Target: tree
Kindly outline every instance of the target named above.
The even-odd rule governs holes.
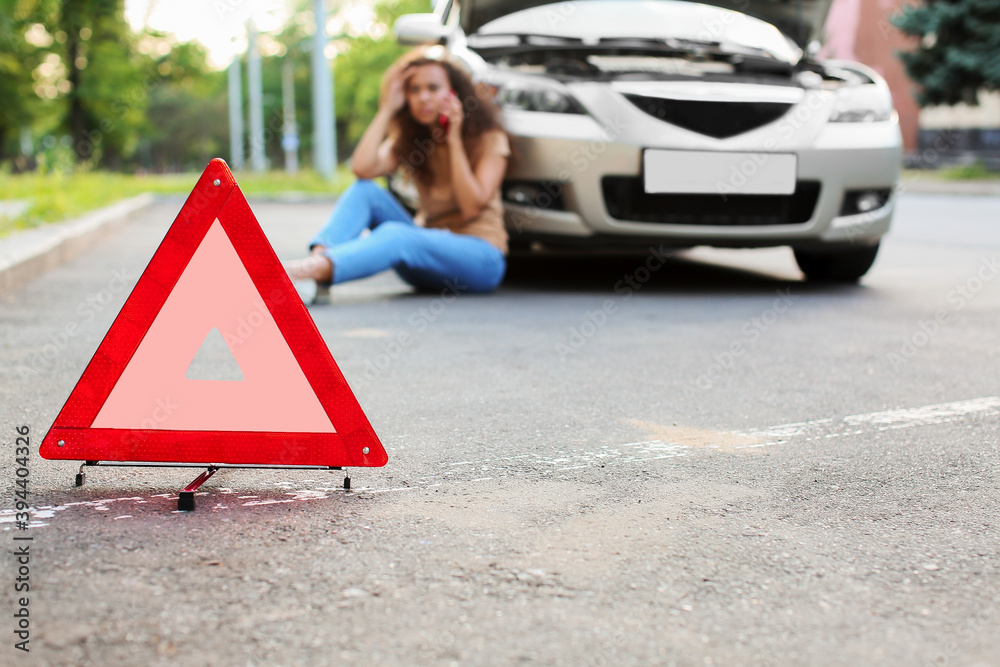
[[[152,60],[152,67],[162,79],[151,91],[141,132],[140,153],[142,166],[155,171],[199,171],[211,158],[224,153],[228,144],[228,119],[225,71],[211,71],[207,63],[207,51],[197,42],[177,43],[173,36],[147,30],[139,36],[140,51],[147,52]]]
[[[976,106],[979,90],[1000,90],[1000,2],[996,0],[925,0],[924,5],[907,7],[892,18],[893,24],[906,34],[920,38],[920,43],[916,50],[899,54],[910,78],[922,87],[916,99],[921,106],[941,104],[950,105],[963,102]]]
[[[65,97],[66,111],[64,124],[71,137],[73,149],[78,159],[119,167],[122,158],[131,156],[136,149],[150,93],[158,84],[159,76],[137,54],[134,36],[124,18],[124,0],[63,0],[58,25],[64,46],[63,59],[68,73],[69,89]]]
[[[194,43],[178,44],[175,37],[148,30],[135,34],[124,19],[124,0],[0,0],[0,162],[19,154],[18,137],[28,127],[36,138],[44,137],[47,168],[72,169],[77,162],[117,169],[139,165],[156,170],[200,169],[209,157],[224,153],[228,142],[226,73],[210,70],[203,47]],[[331,36],[338,53],[334,66],[340,159],[346,158],[376,112],[381,79],[386,68],[406,50],[393,39],[390,26],[400,14],[430,11],[429,0],[376,0],[373,22],[362,30],[343,22],[345,33]],[[290,59],[295,83],[296,113],[303,156],[311,154],[313,129],[311,94],[312,2],[300,0],[293,19],[278,34],[261,36],[266,47],[262,64],[267,151],[273,165],[282,163],[281,130],[282,121],[281,72],[284,61]],[[30,166],[14,164],[19,170]]]
[[[0,101],[0,161],[16,156],[19,152],[16,147],[19,134],[37,124],[51,124],[56,118],[54,105],[48,101],[59,95],[60,91],[50,78],[56,68],[51,61],[55,20],[58,14],[56,4],[51,0],[0,0]]]

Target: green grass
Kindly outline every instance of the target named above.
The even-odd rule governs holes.
[[[1000,172],[987,169],[984,164],[980,162],[970,164],[945,168],[939,171],[939,177],[943,180],[1000,180]]]
[[[28,200],[29,206],[25,213],[13,219],[0,216],[0,236],[5,236],[12,231],[64,220],[145,192],[157,194],[188,194],[197,182],[200,173],[161,175],[130,175],[102,172],[84,172],[72,174],[22,174],[16,175],[0,172],[0,199]],[[314,171],[300,171],[296,176],[277,171],[260,174],[241,172],[236,174],[237,183],[246,195],[271,195],[290,192],[332,195],[340,194],[355,178],[346,166],[341,166],[332,181],[327,181]]]
[[[987,169],[982,162],[930,170],[908,169],[903,172],[904,179],[910,179],[936,181],[1000,181],[1000,172]]]

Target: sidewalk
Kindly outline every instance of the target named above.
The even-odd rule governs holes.
[[[136,213],[143,210],[156,202],[176,202],[178,212],[188,195],[154,195],[149,192],[60,223],[53,223],[13,233],[0,239],[0,295],[10,292],[19,285],[64,262],[79,254],[122,226]],[[251,202],[304,203],[332,203],[336,201],[335,197],[298,192],[289,192],[278,195],[259,195],[247,197]]]
[[[14,233],[0,240],[0,294],[7,293],[19,285],[81,253],[128,221],[131,215],[149,206],[155,199],[149,192],[97,210],[76,218],[59,223],[48,224]]]
[[[990,181],[986,180],[980,181],[971,180],[967,181],[949,181],[917,177],[902,178],[899,187],[899,192],[904,193],[963,195],[984,196],[1000,196],[1000,180]]]

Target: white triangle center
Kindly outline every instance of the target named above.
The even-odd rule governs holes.
[[[210,227],[92,424],[93,428],[330,433],[336,431],[218,219]],[[244,380],[236,382],[209,382],[185,376],[212,329],[217,329]]]
[[[231,350],[217,327],[213,327],[208,333],[188,367],[185,373],[185,377],[190,380],[213,381],[244,381],[244,376]]]

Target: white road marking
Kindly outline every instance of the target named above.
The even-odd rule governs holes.
[[[762,429],[736,433],[764,441],[740,447],[757,447],[780,444],[795,438],[802,438],[806,440],[827,439],[861,434],[867,429],[874,428],[879,431],[916,427],[950,422],[973,415],[988,416],[1000,413],[1000,397],[992,396],[961,401],[910,408],[906,408],[847,416],[839,419],[831,418],[773,426]]]
[[[844,422],[852,425],[869,424],[892,429],[943,423],[948,422],[967,415],[979,413],[1000,413],[1000,397],[995,396],[909,409],[899,409],[844,417]]]
[[[749,431],[719,434],[726,436],[736,435],[754,438],[760,442],[738,446],[737,448],[773,446],[801,438],[803,442],[862,434],[873,429],[880,431],[917,427],[952,422],[973,416],[982,417],[1000,414],[1000,396],[980,398],[912,408],[905,408],[777,425]],[[647,440],[575,451],[559,451],[554,458],[532,453],[439,464],[443,469],[474,464],[495,470],[511,464],[543,469],[542,474],[609,465],[633,464],[685,456],[700,448],[659,440]],[[170,501],[178,499],[174,493],[161,493],[144,497],[120,497],[68,503],[56,506],[47,505],[27,509],[31,516],[30,529],[47,526],[39,520],[53,518],[55,513],[77,508],[108,512],[112,503],[130,502],[136,506],[157,498]],[[323,486],[285,492],[290,498],[257,500],[257,495],[236,496],[241,500],[250,500],[241,507],[293,503],[330,498],[331,493],[341,492],[342,488]],[[449,476],[457,473],[442,471],[442,478],[422,480],[419,486],[376,489],[367,487],[356,489],[355,493],[373,494],[408,491],[439,486],[445,481],[450,485],[487,481],[495,478],[456,479]],[[15,522],[15,509],[2,509],[0,513],[0,523],[4,531],[13,530]],[[279,481],[271,484],[280,490],[317,480],[306,480],[297,482]],[[201,491],[198,495],[229,495],[234,493],[229,487],[223,487],[213,492]],[[227,505],[217,504],[209,510],[230,509]],[[128,514],[112,517],[116,519],[134,518]],[[520,474],[524,471],[511,468],[511,473]]]

